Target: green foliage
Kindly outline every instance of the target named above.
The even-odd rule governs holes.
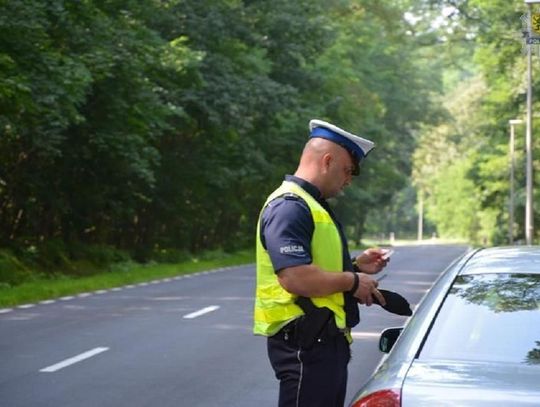
[[[30,279],[32,275],[31,270],[22,263],[13,253],[8,250],[0,250],[0,287],[10,287],[21,283]]]
[[[0,250],[0,283],[7,283],[11,285],[17,285],[37,278],[56,278],[63,275],[82,276],[94,274],[106,270],[114,265],[129,262],[131,257],[125,252],[111,246],[103,245],[93,245],[78,243],[68,244],[61,239],[49,239],[39,244],[30,246],[25,249],[20,248],[15,251]]]
[[[441,112],[432,97],[443,88],[439,61],[419,45],[435,36],[413,33],[402,15],[414,2],[405,1],[388,4],[371,0],[325,1],[320,0],[278,1],[197,0],[31,1],[0,2],[0,247],[12,247],[18,256],[54,274],[61,271],[84,276],[107,264],[126,261],[128,256],[137,260],[179,261],[188,254],[217,249],[216,255],[251,245],[261,203],[286,173],[293,173],[306,138],[309,119],[324,118],[376,141],[377,147],[365,164],[359,182],[335,205],[352,234],[360,240],[372,207],[376,216],[382,208],[393,208],[397,191],[408,186],[418,129],[441,118]]]
[[[503,244],[508,240],[509,159],[509,119],[525,119],[525,76],[526,62],[521,37],[522,23],[520,17],[527,12],[524,3],[519,1],[489,0],[460,1],[431,0],[426,2],[416,3],[421,7],[415,11],[420,15],[445,8],[450,11],[448,20],[441,25],[439,32],[440,38],[447,48],[452,48],[457,58],[448,63],[445,74],[448,86],[444,102],[449,118],[445,123],[426,127],[422,130],[420,146],[415,153],[414,183],[428,197],[428,205],[443,204],[448,197],[444,189],[436,185],[442,178],[450,179],[453,173],[457,178],[454,187],[457,201],[468,202],[472,193],[475,198],[476,219],[473,223],[457,217],[453,227],[444,223],[453,217],[454,209],[451,205],[427,208],[428,212],[437,215],[439,229],[463,234],[467,228],[457,223],[463,221],[478,228],[478,233],[469,236],[479,243],[490,244]],[[517,232],[514,240],[524,239],[524,216],[517,215],[524,212],[525,192],[524,160],[524,126],[516,126],[516,171],[515,176],[516,194],[515,207]],[[540,83],[538,64],[533,60],[533,89]],[[456,161],[465,163],[468,170],[456,173]],[[534,152],[535,167],[539,166],[539,161]],[[533,113],[539,105],[534,98]],[[448,53],[439,58],[448,61]],[[535,218],[539,218],[540,213],[536,207]]]
[[[181,262],[185,261],[191,257],[190,253],[184,249],[180,250],[176,249],[170,249],[158,248],[152,253],[151,258],[157,262],[162,263],[174,263]]]
[[[365,234],[368,236],[376,236],[383,234],[387,236],[392,231],[396,239],[416,239],[418,235],[418,222],[417,191],[413,185],[409,184],[394,194],[389,204],[381,207],[373,208],[370,212],[370,216],[366,219],[365,228]],[[430,237],[436,230],[433,223],[429,219],[423,218],[423,237]]]
[[[391,211],[392,201],[402,188],[406,188],[411,170],[411,156],[416,144],[416,131],[422,124],[434,121],[439,115],[437,106],[432,103],[432,94],[440,88],[441,78],[433,73],[433,65],[422,58],[422,50],[418,48],[415,36],[407,34],[406,25],[394,23],[403,20],[404,6],[370,1],[351,2],[343,2],[336,9],[334,17],[337,39],[320,58],[315,68],[324,81],[309,98],[313,101],[317,100],[323,109],[319,115],[332,122],[336,122],[374,141],[377,147],[362,166],[360,178],[346,192],[345,198],[337,203],[336,208],[347,226],[352,227],[352,234],[358,241],[364,232],[366,219],[371,216],[380,217],[382,213]],[[383,232],[389,232],[390,225],[386,224]]]
[[[466,178],[470,169],[471,161],[466,159],[462,159],[451,163],[445,168],[441,168],[433,180],[433,189],[432,193],[426,201],[427,207],[427,216],[437,227],[441,237],[445,238],[449,237],[466,238],[472,241],[476,240],[479,227],[479,222],[477,217],[479,209],[479,205],[478,194],[472,181]]]

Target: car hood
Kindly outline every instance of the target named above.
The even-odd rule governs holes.
[[[415,406],[490,406],[540,406],[540,365],[535,365],[483,362],[427,361],[421,361],[416,360],[411,366],[404,381],[402,393],[402,407]]]

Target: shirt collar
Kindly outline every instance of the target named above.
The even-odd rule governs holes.
[[[322,200],[321,192],[320,191],[316,186],[309,182],[303,179],[293,175],[286,175],[285,180],[290,182],[294,182],[307,192],[314,198],[318,201]]]

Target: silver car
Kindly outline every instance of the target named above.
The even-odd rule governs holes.
[[[353,399],[351,407],[436,406],[506,406],[540,406],[540,245],[481,249],[470,252],[457,260],[443,273],[425,296],[404,328],[390,328],[382,332],[379,344],[380,350],[387,353],[374,373]]]

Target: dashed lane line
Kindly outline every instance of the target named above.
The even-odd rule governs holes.
[[[94,356],[98,354],[109,350],[109,347],[98,347],[90,350],[57,363],[39,370],[40,372],[49,373],[55,372],[59,370],[77,363]]]
[[[185,319],[193,319],[208,313],[215,311],[220,308],[220,306],[214,305],[213,306],[209,306],[201,309],[197,311],[187,314],[182,317]]]

